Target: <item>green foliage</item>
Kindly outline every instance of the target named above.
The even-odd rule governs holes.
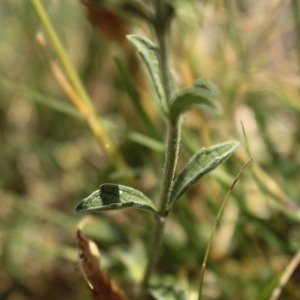
[[[152,80],[157,96],[160,101],[161,105],[166,109],[164,106],[166,102],[166,97],[162,81],[160,69],[158,55],[158,46],[156,45],[148,39],[144,37],[135,34],[131,34],[126,36],[136,48],[138,52],[141,56],[148,70]]]
[[[169,203],[170,210],[175,201],[181,196],[194,184],[202,177],[206,174],[210,172],[218,166],[226,161],[239,146],[239,142],[234,141],[231,141],[216,145],[206,149],[205,148],[198,151],[189,161],[184,168],[179,174],[175,180],[173,185]]]
[[[203,299],[269,299],[276,287],[282,287],[280,299],[299,299],[297,271],[286,276],[285,270],[299,248],[299,119],[299,85],[297,81],[300,69],[299,11],[297,1],[247,1],[215,3],[208,1],[168,1],[171,7],[160,12],[162,28],[175,16],[166,45],[169,70],[163,77],[159,68],[152,69],[150,76],[155,96],[145,83],[146,78],[139,69],[133,47],[112,40],[93,30],[79,1],[44,1],[46,13],[83,85],[78,85],[72,70],[67,74],[56,46],[48,37],[29,1],[5,0],[0,3],[0,51],[1,55],[0,94],[0,191],[2,207],[0,215],[0,239],[1,299],[91,299],[92,295],[77,271],[78,255],[74,239],[76,224],[82,226],[83,233],[98,244],[101,252],[101,268],[109,273],[131,297],[135,284],[142,281],[153,223],[163,220],[151,208],[151,214],[129,209],[111,213],[104,211],[88,216],[72,213],[77,202],[96,189],[100,182],[117,182],[137,188],[159,208],[160,191],[164,187],[162,161],[166,154],[163,140],[172,114],[174,124],[187,110],[183,123],[177,171],[187,169],[186,162],[201,149],[210,149],[215,143],[232,139],[243,141],[240,123],[242,121],[249,148],[239,147],[231,159],[184,193],[184,199],[177,201],[168,218],[156,270],[171,277],[173,288],[184,289],[188,300],[196,298],[203,257],[223,198],[250,152],[254,159],[241,177],[235,189],[231,194],[215,229],[203,283]],[[158,31],[146,28],[157,22],[154,1],[98,1],[100,12],[102,5],[123,17],[130,32],[136,32],[148,39],[143,51],[158,64],[161,60],[160,41],[149,34]],[[82,87],[86,87],[92,100],[84,102],[85,115],[71,101],[48,66],[54,63],[67,78],[71,78],[77,94],[85,97]],[[199,92],[195,89],[196,78],[207,78],[217,83],[222,95]],[[108,136],[112,139],[111,143],[97,143],[90,125],[96,125],[99,120]],[[162,90],[163,103],[159,97],[160,112],[155,101],[158,92],[152,77],[160,79],[162,89],[169,83],[169,96]],[[161,298],[173,295],[168,281],[160,279],[161,292],[154,291]],[[36,44],[36,32],[44,32],[47,43],[43,50]],[[109,153],[112,144],[125,164],[119,164]],[[167,211],[170,207],[178,177],[174,175]],[[214,104],[225,113],[216,117],[206,113],[215,110]],[[178,108],[171,114],[175,101]],[[112,59],[116,56],[117,71]],[[283,285],[281,277],[288,281]],[[184,101],[177,100],[185,95]]]
[[[77,205],[75,210],[78,212],[100,212],[106,210],[112,210],[126,208],[135,208],[155,212],[156,210],[151,200],[142,193],[130,187],[114,184],[102,184],[99,190],[94,191],[91,195],[84,199]]]
[[[219,112],[219,106],[217,102],[219,97],[219,92],[216,86],[208,80],[197,80],[192,87],[177,93],[176,88],[176,83],[169,68],[166,44],[168,21],[174,12],[169,4],[163,2],[156,5],[156,13],[153,25],[159,45],[155,45],[148,39],[138,35],[127,35],[127,39],[133,44],[142,58],[148,70],[157,95],[161,104],[161,109],[167,119],[167,139],[166,155],[162,179],[162,183],[158,210],[157,211],[151,201],[142,193],[132,188],[115,184],[104,184],[96,191],[79,203],[75,210],[79,212],[100,212],[106,210],[113,210],[125,208],[137,208],[156,212],[157,216],[151,240],[148,260],[143,277],[142,288],[144,294],[148,286],[158,257],[159,247],[163,238],[166,217],[177,199],[204,175],[208,173],[227,160],[232,153],[238,146],[239,142],[229,142],[214,146],[208,149],[202,149],[192,158],[174,182],[174,175],[177,165],[179,149],[179,143],[181,136],[181,127],[180,116],[187,111],[195,108],[214,113]],[[139,103],[139,95],[120,61],[116,61],[119,70],[123,78],[127,92],[134,102],[140,113],[145,113]],[[165,289],[163,293],[159,290],[152,290],[155,299],[182,299],[182,295],[174,294],[173,290]],[[152,124],[145,116],[148,124]]]
[[[194,83],[192,87],[179,92],[175,99],[172,102],[170,110],[171,120],[175,123],[180,116],[182,114],[187,111],[195,108],[203,110],[215,114],[220,112],[220,107],[217,101],[219,100],[219,92],[217,87],[211,82],[207,80],[199,80]]]

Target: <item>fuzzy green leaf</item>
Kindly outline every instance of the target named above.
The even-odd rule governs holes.
[[[156,209],[152,201],[141,192],[137,190],[130,187],[116,184],[111,184],[107,183],[101,185],[99,190],[94,191],[91,195],[84,199],[76,206],[75,211],[80,212],[98,212],[106,210],[116,210],[126,208],[134,208],[156,212]]]
[[[171,105],[171,109],[170,113],[172,121],[175,123],[179,116],[188,110],[196,108],[201,110],[208,111],[213,113],[217,113],[221,112],[218,100],[220,96],[219,91],[215,84],[207,80],[198,80],[189,88],[179,92],[173,101]]]
[[[198,151],[189,161],[181,172],[177,177],[173,185],[169,203],[168,207],[171,208],[175,201],[187,190],[200,179],[200,178],[214,169],[219,165],[224,162],[230,157],[234,150],[239,146],[239,142],[235,141],[230,141],[207,148],[204,148]]]
[[[127,39],[133,44],[141,56],[149,72],[155,89],[158,97],[160,99],[161,103],[165,103],[165,95],[164,91],[161,77],[160,72],[158,56],[158,46],[153,43],[148,39],[144,37],[135,34],[127,35]]]

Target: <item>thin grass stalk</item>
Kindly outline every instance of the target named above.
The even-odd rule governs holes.
[[[296,45],[297,45],[296,49],[298,62],[298,70],[300,75],[300,11],[300,7],[299,0],[291,0],[292,12],[293,12],[294,24],[295,32],[296,38],[295,36],[296,41]]]
[[[32,5],[42,24],[47,34],[56,53],[58,58],[63,66],[67,75],[79,96],[91,110],[93,107],[92,102],[83,85],[80,79],[63,46],[49,18],[48,17],[46,12],[40,0],[31,0]]]
[[[283,288],[286,284],[299,264],[300,264],[300,248],[298,251],[291,260],[289,264],[288,264],[280,278],[280,279],[277,286],[276,287],[273,291],[269,299],[270,300],[277,300],[279,297],[281,293]]]
[[[38,0],[30,0],[47,33],[59,59],[69,79],[71,84],[68,83],[62,72],[58,72],[58,67],[53,68],[53,63],[50,63],[52,70],[56,76],[56,78],[73,103],[85,117],[98,142],[104,151],[110,158],[112,162],[116,167],[118,169],[122,169],[126,168],[126,164],[116,149],[103,128],[101,121],[97,115],[94,106],[69,58],[50,21],[40,1]]]
[[[253,158],[251,156],[246,163],[243,166],[235,178],[222,203],[219,210],[215,220],[214,223],[210,237],[205,251],[205,254],[200,275],[199,291],[198,296],[198,300],[202,300],[203,283],[204,277],[205,272],[208,259],[212,243],[216,229],[224,209],[226,203],[235,185],[239,179],[242,173],[246,167],[250,162]]]

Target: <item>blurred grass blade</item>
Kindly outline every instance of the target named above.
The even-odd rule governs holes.
[[[252,156],[250,145],[247,135],[243,122],[241,122],[242,131],[245,145],[246,150],[248,155]]]
[[[298,114],[300,111],[300,104],[298,96],[298,91],[300,84],[297,85],[295,90],[292,90],[287,87],[283,88],[280,86],[273,84],[272,84],[268,91],[272,97],[273,97],[285,107],[291,110],[292,111],[296,111]]]
[[[223,201],[222,202],[219,210],[214,223],[205,252],[200,275],[199,292],[198,296],[198,300],[202,300],[202,295],[203,285],[204,275],[211,247],[213,239],[215,232],[226,203],[230,195],[241,175],[244,170],[253,158],[251,156],[246,163],[243,166],[235,178]]]
[[[156,129],[144,108],[142,104],[139,91],[138,91],[130,74],[122,62],[118,57],[115,57],[114,60],[117,67],[120,75],[121,75],[124,86],[128,95],[133,102],[133,103],[137,110],[139,115],[144,123],[147,130],[152,137],[159,137],[159,135]]]
[[[133,141],[150,149],[160,153],[164,152],[165,148],[164,144],[157,140],[149,137],[138,132],[132,131],[131,130],[128,134],[128,138]]]
[[[197,80],[193,85],[193,86],[178,93],[171,106],[171,118],[173,122],[176,122],[180,115],[188,110],[196,108],[214,113],[219,113],[221,112],[219,104],[217,101],[220,97],[218,88],[211,82],[207,80]]]
[[[149,289],[151,296],[156,300],[185,300],[187,299],[184,291],[179,289],[179,288],[174,285],[158,285],[156,286],[151,286]]]
[[[120,75],[125,88],[127,93],[132,100],[133,100],[135,105],[139,105],[138,104],[140,101],[140,95],[131,76],[126,67],[123,63],[119,57],[114,57],[114,61],[116,65]]]
[[[47,107],[62,113],[79,119],[83,119],[83,117],[81,113],[68,103],[60,99],[55,98],[44,94],[39,92],[39,91],[20,85],[6,79],[5,79],[0,78],[1,82],[4,85],[14,93],[26,98],[29,100],[42,105],[47,106]]]
[[[55,50],[57,55],[65,70],[67,75],[75,89],[80,97],[87,105],[92,106],[91,101],[80,79],[64,48],[56,32],[53,27],[49,18],[48,17],[40,0],[31,0],[31,3],[46,31],[51,41],[51,43]]]
[[[279,273],[267,284],[257,299],[258,300],[270,300],[270,297],[272,293],[276,288],[276,287],[278,284],[281,277],[281,273]]]
[[[292,8],[294,25],[295,31],[296,41],[297,45],[296,50],[298,62],[298,71],[300,75],[300,7],[299,0],[291,0],[291,4]]]
[[[293,273],[300,263],[300,248],[298,251],[291,260],[285,269],[280,278],[276,287],[273,291],[272,296],[271,294],[270,300],[277,300],[280,295],[283,288],[286,284],[292,275]]]
[[[159,61],[157,55],[159,50],[158,47],[149,40],[141,36],[135,34],[127,35],[127,39],[134,45],[138,52],[141,56],[149,72],[155,89],[158,97],[162,105],[165,112],[167,111],[166,95],[165,94],[160,73]]]
[[[200,178],[214,169],[219,165],[227,160],[237,148],[239,146],[239,142],[235,141],[229,141],[208,148],[204,148],[198,151],[189,161],[181,172],[177,177],[173,185],[169,205],[169,209],[173,206],[174,202],[187,190],[200,179]]]
[[[48,57],[50,67],[56,79],[70,98],[71,102],[75,100],[77,108],[82,112],[86,119],[86,120],[100,145],[104,151],[108,154],[111,160],[117,168],[126,168],[126,163],[114,146],[106,132],[104,130],[101,121],[98,117],[95,108],[80,79],[65,50],[48,17],[41,2],[38,0],[31,0],[31,3],[43,25],[47,33],[59,59],[64,69],[63,73],[57,64],[50,57],[47,52],[46,45],[42,34],[38,35],[38,41],[43,48],[45,53]],[[64,71],[67,75],[68,79],[65,77]]]
[[[152,201],[141,192],[137,190],[130,187],[116,184],[102,184],[100,188],[84,199],[76,206],[75,211],[80,212],[98,212],[106,210],[116,210],[126,208],[134,208],[156,212],[156,209]]]

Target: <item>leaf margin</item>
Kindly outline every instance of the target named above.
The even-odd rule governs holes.
[[[218,166],[226,161],[239,146],[240,142],[233,140],[221,143],[220,143],[207,148],[203,148],[197,151],[190,159],[181,171],[176,177],[173,183],[170,198],[168,204],[168,209],[171,209],[175,202],[193,185],[202,177],[213,170]],[[205,163],[203,155],[211,155],[216,154],[216,156],[211,158],[210,159],[209,163],[204,164]],[[219,155],[216,151],[223,148],[228,149]],[[193,167],[198,163],[202,161],[202,166],[200,166],[196,169]],[[190,179],[187,178],[190,177]]]
[[[217,114],[221,114],[221,109],[217,100],[220,98],[220,93],[218,88],[212,81],[205,79],[201,79],[194,82],[193,85],[188,88],[181,90],[174,98],[171,103],[170,110],[170,117],[172,122],[175,123],[182,114],[189,110],[194,109],[199,109],[203,111],[207,111],[211,113]]]
[[[153,213],[157,213],[155,206],[151,200],[145,195],[140,191],[131,187],[123,185],[110,183],[105,183],[100,185],[99,189],[93,192],[88,196],[79,202],[75,208],[75,212],[85,213],[89,212],[94,213],[110,210],[118,210],[128,208],[132,208],[149,211]]]

